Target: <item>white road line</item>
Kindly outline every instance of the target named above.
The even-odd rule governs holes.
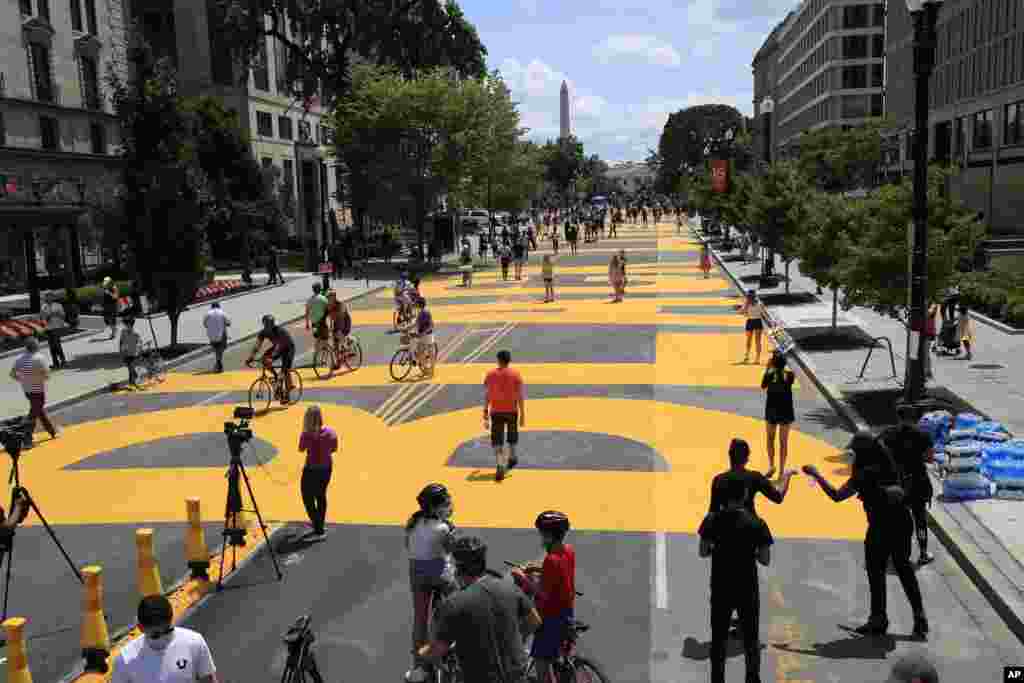
[[[655,602],[658,609],[668,609],[667,563],[667,541],[665,532],[656,532],[655,555]]]
[[[470,354],[464,359],[463,364],[469,364],[473,362],[482,355],[494,347],[501,338],[508,334],[517,323],[508,323],[498,332],[482,343],[474,352]]]
[[[387,421],[388,426],[394,426],[412,415],[422,406],[447,387],[443,383],[431,386],[417,398],[406,404]]]
[[[212,403],[225,396],[231,393],[233,393],[232,390],[228,390],[219,393],[200,402],[196,405],[200,406],[205,405]]]
[[[374,413],[378,417],[387,422],[394,417],[394,413],[402,409],[405,401],[419,387],[424,385],[418,384],[408,384],[403,386],[385,401]],[[438,361],[446,360],[468,337],[471,328],[467,328],[448,341],[440,351]]]
[[[419,385],[413,384],[406,384],[401,387],[394,393],[375,411],[375,415],[383,419],[387,413],[390,413],[394,406],[402,400],[407,395],[413,391]]]

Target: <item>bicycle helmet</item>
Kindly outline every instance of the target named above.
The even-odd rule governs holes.
[[[318,294],[322,291],[322,287],[321,283],[315,283],[312,285],[312,289],[314,293]]]
[[[271,315],[264,315],[261,320],[264,326],[271,327],[275,325],[275,318]]]
[[[535,521],[535,527],[540,531],[544,533],[549,533],[559,538],[565,535],[570,528],[570,522],[568,518],[564,513],[557,511],[550,510],[540,513]]]
[[[480,538],[473,536],[457,538],[450,549],[457,573],[464,575],[474,576],[482,573],[486,567],[487,547]]]
[[[426,512],[434,510],[451,501],[450,495],[447,489],[444,485],[437,483],[430,483],[421,490],[417,497],[417,501],[422,509]]]

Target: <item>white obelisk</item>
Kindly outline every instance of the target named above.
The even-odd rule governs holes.
[[[561,85],[560,96],[560,138],[564,139],[568,138],[571,134],[569,95],[567,83],[564,80]]]

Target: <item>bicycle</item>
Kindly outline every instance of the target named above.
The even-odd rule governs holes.
[[[291,391],[286,396],[284,378],[283,373],[276,373],[272,370],[281,369],[281,366],[269,366],[261,363],[261,376],[253,382],[249,389],[248,399],[250,409],[259,410],[257,406],[262,405],[262,411],[266,412],[275,398],[282,401],[282,405],[298,402],[301,398],[303,389],[301,376],[294,368],[289,370],[292,386]],[[253,365],[253,361],[247,361],[246,365],[251,368]]]
[[[288,650],[287,660],[282,676],[281,683],[304,683],[308,680],[312,683],[324,683],[324,679],[319,671],[313,654],[309,648],[315,640],[315,635],[309,630],[310,616],[303,616],[298,618],[283,637],[283,641],[286,645]]]
[[[454,642],[449,648],[446,654],[437,661],[429,663],[428,678],[429,683],[465,683],[455,650],[456,645]],[[441,588],[435,587],[431,592],[431,608],[430,621],[428,625],[428,633],[433,631],[433,625],[436,621],[440,607],[447,596]]]
[[[345,342],[340,347],[333,342],[324,344],[322,348],[316,350],[313,361],[313,368],[317,378],[330,378],[342,362],[351,370],[355,370],[362,366],[363,353],[360,341],[354,334],[350,334]]]
[[[136,379],[138,384],[144,384],[147,380],[151,380],[155,382],[162,382],[165,378],[165,370],[163,360],[159,350],[154,346],[152,342],[144,342],[141,351],[136,360]]]
[[[536,669],[536,663],[533,657],[529,658],[526,674],[526,680],[531,683],[609,683],[610,680],[601,667],[592,659],[578,655],[576,646],[580,635],[590,629],[590,625],[575,619],[569,623],[560,645],[558,658],[552,661],[551,674],[548,681],[539,681]],[[521,580],[513,574],[513,581],[527,594],[533,593],[533,587],[524,586]],[[525,567],[506,560],[505,565],[525,571]],[[577,591],[575,595],[582,597],[584,593]]]
[[[393,313],[393,328],[396,332],[401,329],[411,322],[415,316],[412,305],[405,303],[399,303]]]
[[[421,366],[411,347],[412,339],[410,333],[403,333],[400,340],[400,346],[393,355],[389,367],[390,373],[394,381],[402,381],[408,376],[414,366]],[[438,347],[435,341],[432,345],[427,361],[428,367],[420,367],[423,376],[434,370],[438,356]]]

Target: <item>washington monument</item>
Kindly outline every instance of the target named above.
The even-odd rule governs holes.
[[[561,85],[560,94],[560,139],[567,139],[571,134],[570,110],[569,99],[569,93],[567,84],[564,80]]]

